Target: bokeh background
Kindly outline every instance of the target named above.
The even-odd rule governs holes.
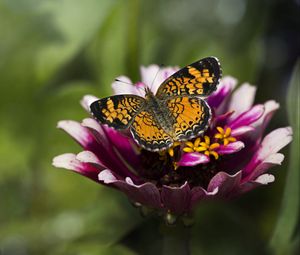
[[[93,94],[99,97],[111,95],[111,81],[120,74],[128,75],[136,82],[139,78],[139,66],[153,63],[183,66],[206,56],[216,56],[220,59],[224,74],[236,77],[240,83],[247,81],[258,86],[256,101],[260,103],[273,98],[282,105],[267,130],[289,125],[288,112],[299,128],[299,111],[295,95],[299,89],[287,94],[293,83],[299,86],[299,77],[291,78],[299,53],[299,1],[281,0],[267,1],[251,0],[188,0],[155,0],[151,1],[131,0],[0,0],[0,199],[0,255],[10,255],[49,254],[53,255],[134,254],[158,254],[162,246],[159,221],[154,217],[142,218],[137,210],[131,206],[123,194],[99,185],[70,172],[53,168],[51,162],[54,156],[67,152],[77,153],[82,149],[67,135],[56,128],[56,123],[63,118],[80,121],[88,115],[79,105],[79,100],[86,94]],[[287,156],[282,166],[272,170],[277,179],[274,184],[256,190],[232,202],[202,204],[196,212],[196,221],[191,234],[191,254],[286,254],[296,252],[299,244],[299,224],[296,201],[299,196],[299,182],[286,183],[291,145],[282,152]],[[282,197],[287,198],[288,211],[284,211]],[[282,240],[285,253],[277,246]],[[292,241],[284,241],[284,236],[292,236]],[[270,242],[274,236],[280,241]],[[278,226],[280,216],[284,223]],[[289,232],[282,231],[287,225]],[[296,199],[291,204],[289,197]]]

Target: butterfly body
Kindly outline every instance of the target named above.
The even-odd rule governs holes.
[[[154,117],[160,125],[164,130],[167,133],[172,137],[173,135],[173,128],[175,121],[169,109],[166,106],[167,102],[168,101],[159,99],[149,90],[147,90],[145,95],[146,103],[145,110],[151,112]]]
[[[171,76],[161,84],[155,95],[150,89],[146,89],[145,98],[135,95],[117,95],[101,99],[91,104],[91,111],[94,116],[101,124],[105,124],[116,129],[125,129],[129,128],[135,141],[142,147],[151,151],[159,151],[169,148],[176,141],[185,141],[202,134],[207,128],[211,118],[211,109],[203,98],[209,95],[215,90],[221,75],[220,65],[217,59],[213,57],[209,57],[198,61],[180,70]]]

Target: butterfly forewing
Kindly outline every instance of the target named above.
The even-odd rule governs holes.
[[[139,114],[136,115],[131,127],[131,132],[136,142],[146,149],[152,151],[158,151],[170,147],[173,143],[172,139],[165,131],[160,125],[152,112],[146,110],[142,110]]]
[[[110,97],[104,98],[96,101],[91,104],[90,108],[92,113],[98,120],[101,124],[105,124],[116,129],[124,129],[128,128],[134,119],[134,118],[143,108],[145,103],[145,99],[141,97],[133,95],[116,95]]]
[[[177,97],[167,100],[167,106],[172,116],[175,120],[173,128],[174,128],[174,134],[175,140],[184,141],[192,138],[199,135],[205,131],[209,123],[211,116],[210,108],[205,101],[196,97],[192,97],[185,96],[181,97]]]
[[[198,96],[205,97],[209,95],[215,90],[221,76],[221,71],[219,62],[217,58],[213,57],[208,57],[193,63],[181,69],[177,72],[171,76],[165,81],[161,84],[156,94],[157,97],[161,99],[181,95],[193,95]]]

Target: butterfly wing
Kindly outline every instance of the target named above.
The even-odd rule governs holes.
[[[177,97],[167,100],[166,103],[171,115],[175,120],[173,128],[175,140],[182,141],[188,140],[199,135],[204,132],[207,128],[211,117],[211,113],[210,108],[205,101],[197,97],[193,97],[183,96],[181,97]]]
[[[116,129],[124,129],[128,128],[134,119],[135,116],[140,112],[143,107],[145,103],[145,99],[141,97],[134,95],[117,95],[105,98],[96,101],[92,103],[90,107],[91,111],[94,116],[101,124],[105,124]]]
[[[136,142],[144,148],[151,151],[159,151],[165,149],[169,147],[173,144],[173,140],[170,135],[165,132],[159,124],[152,113],[146,110],[142,110],[139,114],[136,115],[131,127],[131,132]]]
[[[177,72],[171,76],[161,84],[156,94],[156,96],[160,99],[166,98],[174,96],[187,95],[192,95],[205,97],[211,94],[216,88],[218,84],[221,77],[221,70],[219,62],[217,58],[213,57],[207,57],[185,67]]]

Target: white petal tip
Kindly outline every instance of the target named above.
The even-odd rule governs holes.
[[[70,170],[77,170],[79,167],[79,162],[77,162],[76,157],[76,155],[71,153],[64,153],[66,154],[59,155],[53,158],[52,163],[53,166],[59,168],[64,168]]]
[[[262,174],[264,175],[260,175],[255,181],[257,183],[259,183],[263,185],[266,185],[275,181],[275,177],[273,175],[269,174]]]
[[[90,106],[93,102],[98,100],[99,98],[96,97],[92,95],[85,95],[80,101],[80,103],[85,110],[89,112],[90,112]]]
[[[116,182],[116,177],[113,175],[111,171],[107,170],[105,170],[101,171],[98,175],[98,179],[99,181],[103,181],[105,184],[109,184],[114,182],[115,180]]]
[[[82,162],[87,163],[101,164],[101,163],[98,158],[93,152],[89,151],[83,151],[78,154],[77,153],[76,159]]]

